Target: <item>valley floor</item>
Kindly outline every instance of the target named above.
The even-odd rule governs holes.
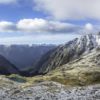
[[[62,85],[60,83],[49,81],[41,82],[37,84],[26,85],[26,84],[22,82],[22,83],[10,80],[4,76],[0,76],[0,100],[100,100],[100,84],[91,85],[87,86],[74,86],[74,87]]]

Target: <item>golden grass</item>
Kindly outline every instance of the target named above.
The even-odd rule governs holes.
[[[74,85],[72,86],[77,85],[86,85],[98,83],[100,82],[100,68],[98,67],[90,67],[92,68],[88,67],[76,67],[72,68],[68,70],[62,68],[60,69],[56,69],[49,73],[45,75],[41,75],[32,77],[23,77],[18,75],[14,75],[14,74],[6,77],[8,78],[18,82],[22,82],[23,83],[22,87],[24,88],[25,87],[31,86],[31,85],[46,81],[51,81],[58,82],[65,85],[72,85],[70,86]]]

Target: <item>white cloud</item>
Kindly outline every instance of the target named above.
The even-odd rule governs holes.
[[[100,29],[99,26],[91,24],[92,23],[86,23],[85,25],[81,26],[79,26],[68,23],[56,21],[49,21],[49,20],[34,18],[36,19],[22,19],[15,23],[6,21],[1,21],[0,24],[0,43],[3,44],[31,44],[36,43],[34,44],[38,43],[37,44],[43,43],[54,44],[58,44],[66,42],[76,37],[81,35],[82,34],[91,32],[95,32],[95,30],[98,31]],[[77,33],[75,34],[70,34],[72,33]],[[7,33],[9,32],[10,34]],[[30,33],[32,34],[29,34]],[[81,34],[78,34],[79,33]]]
[[[24,19],[20,20],[17,24],[18,29],[19,29],[26,32],[35,32],[33,31],[37,32],[41,32],[46,30],[47,25],[47,21],[42,19],[38,19],[37,18],[33,19]]]
[[[35,32],[42,33],[40,32],[51,33],[70,33],[71,31],[71,33],[76,31],[76,32],[81,29],[80,28],[79,26],[67,23],[55,21],[49,21],[44,19],[40,19],[34,18],[36,19],[24,19],[20,20],[17,24],[17,28],[22,31],[27,32]]]
[[[92,32],[96,32],[100,30],[100,25],[93,25],[90,23],[86,23],[85,25],[81,26],[76,25],[64,22],[49,20],[34,18],[36,19],[22,19],[15,23],[6,21],[1,21],[0,24],[0,32],[6,32],[4,33],[10,32],[14,33],[16,32],[23,33],[28,34],[26,33],[37,34],[48,34],[46,33],[51,34],[65,34],[74,33],[79,34],[77,33]]]
[[[14,24],[15,23],[5,21],[1,21],[0,24],[0,32],[10,32],[15,31],[16,27]]]
[[[100,24],[98,25],[99,24],[94,25],[90,23],[86,23],[81,31],[84,33],[91,33],[98,34],[96,33],[100,32]],[[81,32],[80,31],[80,33],[81,33]]]
[[[85,29],[91,31],[93,31],[94,28],[92,24],[91,23],[87,23],[85,26]]]
[[[35,9],[39,10],[43,12],[43,10],[50,15],[56,19],[60,20],[73,19],[85,19],[87,18],[100,19],[100,10],[99,12],[100,8],[100,0],[34,0],[36,4],[36,5]]]
[[[0,4],[8,4],[15,3],[19,0],[0,0]]]

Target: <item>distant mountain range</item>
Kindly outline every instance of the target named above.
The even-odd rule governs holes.
[[[12,45],[8,46],[4,45],[0,45],[0,54],[6,58],[20,70],[26,70],[30,69],[30,68],[35,66],[35,65],[42,56],[43,55],[49,51],[50,50],[56,47],[53,45],[35,45],[35,44],[31,46],[27,45]]]
[[[83,68],[87,69],[86,68],[86,65],[88,69],[87,70],[94,69],[95,71],[100,70],[98,66],[100,66],[100,33],[99,33],[95,35],[93,34],[88,34],[84,35],[79,38],[76,38],[69,42],[65,44],[57,46],[51,45],[38,45],[40,46],[35,45],[31,46],[23,45],[17,46],[19,45],[14,45],[7,47],[3,45],[0,46],[0,54],[2,55],[1,58],[0,62],[1,66],[5,66],[3,67],[5,68],[1,67],[1,73],[2,75],[2,70],[7,70],[7,73],[17,73],[21,75],[28,76],[38,75],[43,74],[52,73],[53,75],[52,71],[57,70],[58,74],[59,73],[62,75],[61,69],[62,71],[64,67],[66,72],[68,69],[73,68],[77,71],[77,66],[82,69]],[[8,60],[3,59],[4,57],[8,59],[10,62],[6,61]],[[100,74],[98,71],[99,75],[96,76],[99,76]],[[82,65],[83,67],[81,68],[81,67]],[[3,64],[1,63],[4,62]],[[11,72],[10,70],[11,68]],[[16,66],[18,67],[15,67]],[[50,75],[49,76],[50,78]]]
[[[4,57],[0,55],[0,74],[6,75],[13,74],[19,74],[19,70],[10,62],[5,58]]]

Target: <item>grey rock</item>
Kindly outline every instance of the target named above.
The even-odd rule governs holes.
[[[80,87],[67,87],[58,83],[54,82],[42,82],[44,83],[40,83],[36,85],[33,85],[29,87],[21,89],[18,84],[16,86],[17,88],[12,87],[12,89],[10,86],[8,91],[7,88],[3,89],[0,89],[0,91],[3,91],[1,92],[0,93],[0,100],[100,100],[100,84],[93,85]]]

